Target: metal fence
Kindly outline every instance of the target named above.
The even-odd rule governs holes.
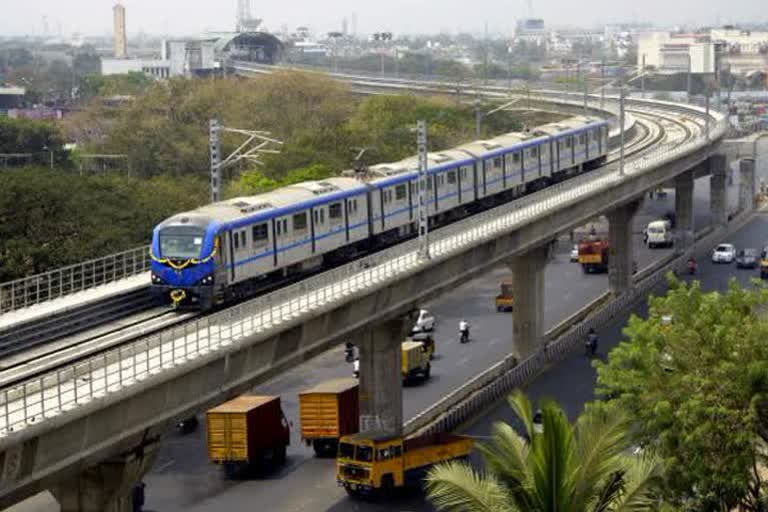
[[[357,293],[369,293],[404,278],[426,266],[513,231],[557,210],[588,199],[633,176],[703,148],[708,143],[701,135],[688,142],[660,148],[626,164],[623,176],[615,164],[567,181],[429,233],[432,262],[418,259],[418,240],[409,241],[215,314],[199,318],[184,325],[141,338],[123,346],[57,369],[41,376],[0,390],[0,437],[22,428],[111,393],[168,369],[211,353],[254,342],[310,317],[319,311],[352,300]],[[710,133],[713,138],[721,137],[727,127],[722,121],[714,123]],[[523,363],[520,368],[527,368],[533,363]]]
[[[0,314],[28,307],[40,303],[106,284],[142,273],[148,270],[150,265],[149,246],[143,246],[122,252],[64,267],[40,274],[0,284]]]

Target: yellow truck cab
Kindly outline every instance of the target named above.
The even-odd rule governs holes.
[[[337,482],[352,496],[389,496],[393,490],[404,487],[419,486],[428,470],[435,464],[468,456],[474,444],[471,439],[451,434],[433,434],[405,439],[398,437],[374,432],[366,434],[361,433],[342,437],[337,458]]]
[[[760,278],[768,278],[768,245],[763,248],[761,254],[760,265]]]
[[[496,296],[495,305],[498,312],[511,311],[514,309],[514,303],[512,289],[513,283],[512,278],[505,278],[500,285],[500,294]]]
[[[430,352],[424,342],[417,341],[406,341],[402,343],[401,368],[402,378],[404,382],[408,381],[416,377],[420,377],[424,380],[429,379],[431,370],[430,357]]]

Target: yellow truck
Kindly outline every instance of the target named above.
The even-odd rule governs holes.
[[[500,285],[500,294],[496,296],[495,305],[498,312],[508,311],[512,311],[514,305],[512,289],[512,278],[506,278]]]
[[[473,442],[470,438],[449,434],[432,434],[409,438],[396,437],[380,434],[370,433],[341,437],[337,459],[337,481],[352,497],[389,497],[395,489],[420,485],[428,470],[434,465],[438,463],[467,457],[473,448]]]
[[[338,445],[338,441],[342,436],[357,433],[359,429],[359,388],[357,378],[339,378],[326,381],[299,393],[299,413],[302,440],[308,445],[312,445],[318,456],[336,456]]]
[[[424,380],[429,379],[431,370],[430,357],[431,354],[424,342],[416,341],[404,341],[401,346],[401,371],[403,382],[407,382],[419,376]]]
[[[760,277],[764,279],[768,277],[768,244],[763,249],[761,253],[761,257],[759,265],[760,271]]]
[[[207,441],[209,457],[212,462],[223,465],[226,476],[235,476],[248,469],[260,466],[273,466],[284,463],[286,456],[286,449],[290,441],[289,426],[282,411],[279,396],[253,396],[243,395],[211,409],[206,413],[207,427]]]

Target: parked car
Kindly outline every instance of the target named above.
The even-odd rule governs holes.
[[[578,262],[579,257],[578,252],[578,244],[572,246],[572,248],[570,252],[570,262]]]
[[[736,259],[737,268],[746,268],[753,269],[757,268],[758,264],[758,251],[753,248],[745,248],[737,252]]]
[[[736,256],[736,251],[735,247],[731,244],[719,244],[714,250],[712,256],[712,263],[732,263]]]
[[[417,319],[413,327],[411,332],[415,333],[431,331],[434,329],[434,325],[435,321],[434,317],[428,310],[424,309],[420,309]]]

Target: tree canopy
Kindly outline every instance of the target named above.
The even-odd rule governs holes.
[[[654,448],[668,461],[668,500],[687,510],[708,511],[730,510],[741,504],[747,510],[766,510],[762,488],[763,453],[768,436],[768,322],[765,315],[768,302],[768,289],[761,286],[751,289],[740,288],[733,279],[725,293],[703,292],[697,281],[690,285],[671,278],[667,296],[650,298],[648,318],[631,317],[623,333],[629,338],[611,352],[607,364],[597,363],[599,394],[612,398],[606,403],[594,404],[598,408],[619,408],[631,416],[638,441]]]
[[[585,411],[572,427],[560,405],[546,399],[541,405],[541,432],[535,429],[533,421],[534,415],[530,402],[521,392],[516,392],[507,400],[525,427],[526,438],[519,435],[509,424],[500,422],[494,425],[492,443],[479,445],[479,450],[485,462],[485,471],[479,471],[464,463],[454,462],[434,467],[427,476],[428,499],[440,510],[462,512],[573,512],[649,510],[654,503],[655,486],[659,479],[661,467],[654,455],[635,456],[626,453],[630,441],[628,417],[620,410],[604,411],[593,409]]]

